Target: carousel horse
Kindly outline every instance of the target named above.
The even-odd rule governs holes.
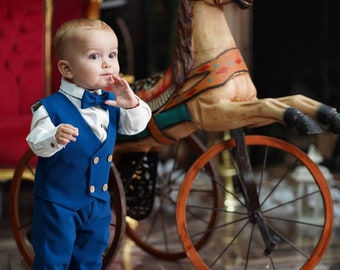
[[[165,144],[171,144],[183,138],[200,129],[215,132],[231,130],[241,127],[256,127],[278,122],[297,129],[300,134],[314,134],[324,132],[317,122],[330,127],[331,131],[335,133],[340,133],[340,114],[333,108],[302,95],[295,95],[278,98],[270,98],[258,99],[256,90],[246,65],[230,31],[222,5],[231,3],[231,0],[183,0],[179,9],[177,28],[177,42],[174,54],[172,66],[164,72],[146,80],[142,80],[132,85],[137,95],[148,103],[153,112],[153,116],[146,130],[136,136],[119,137],[116,146],[116,151],[147,151]],[[238,0],[238,4],[243,7],[249,7],[253,4],[253,0]]]
[[[167,144],[171,145],[197,131],[202,130],[209,132],[222,132],[237,129],[243,127],[256,127],[278,122],[296,129],[301,134],[315,134],[324,132],[317,122],[329,127],[335,133],[340,133],[340,114],[333,108],[302,95],[296,95],[279,98],[271,98],[259,99],[247,67],[229,29],[222,5],[232,3],[232,0],[182,0],[178,15],[177,32],[177,41],[174,52],[172,65],[164,72],[131,84],[132,88],[139,97],[148,103],[152,110],[153,114],[147,128],[142,132],[134,136],[118,136],[114,154],[115,162],[125,189],[127,215],[133,219],[140,220],[147,218],[154,210],[154,216],[149,221],[152,225],[151,229],[146,234],[152,233],[152,229],[163,224],[156,224],[157,215],[163,210],[161,206],[154,208],[155,195],[161,197],[159,205],[168,200],[173,202],[171,195],[169,185],[172,181],[168,181],[164,184],[157,177],[158,152]],[[158,249],[144,242],[145,231],[140,235],[127,225],[127,234],[145,250],[158,257],[169,259],[182,257],[183,252],[169,253],[169,250]],[[238,0],[237,4],[245,8],[251,7],[254,0]],[[164,191],[160,189],[165,186]]]

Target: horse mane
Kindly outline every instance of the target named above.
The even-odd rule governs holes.
[[[192,0],[182,0],[181,6],[178,11],[178,16],[176,30],[176,42],[172,62],[172,66],[175,80],[176,88],[180,87],[184,82],[186,78],[188,72],[192,67],[193,63],[192,44],[192,31],[193,9]]]

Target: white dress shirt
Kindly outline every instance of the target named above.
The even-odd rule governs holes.
[[[44,106],[42,104],[37,110],[33,104],[32,109],[33,115],[31,125],[31,130],[26,139],[33,152],[38,156],[47,157],[51,156],[66,146],[58,144],[55,137],[56,132],[58,127],[54,126]],[[79,87],[63,78],[62,79],[59,91],[69,99],[80,112],[84,119],[96,135],[101,142],[105,141],[107,135],[107,131],[109,120],[109,116],[108,111],[103,109],[99,106],[93,106],[85,109],[81,109],[81,100],[85,90],[83,88]],[[151,110],[147,104],[136,96],[139,100],[139,106],[132,109],[120,109],[120,118],[119,125],[117,128],[118,133],[126,135],[134,135],[144,130],[151,117]],[[101,94],[101,90],[96,90],[96,94]]]

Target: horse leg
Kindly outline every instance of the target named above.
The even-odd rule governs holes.
[[[330,126],[330,129],[333,133],[338,134],[340,133],[340,115],[336,109],[307,97],[302,95],[294,95],[276,99],[292,107],[298,108],[300,110],[309,115],[318,121],[322,124]]]
[[[300,134],[311,134],[322,133],[322,130],[312,118],[304,114],[299,110],[291,107],[284,103],[272,98],[258,99],[250,101],[234,102],[224,99],[212,99],[209,96],[201,95],[188,102],[189,109],[197,126],[207,131],[216,131],[229,130],[245,126],[252,127],[256,127],[266,125],[275,122],[279,122],[287,124],[290,127],[295,127]]]
[[[285,103],[271,98],[261,100],[261,106],[263,106],[263,111],[267,110],[269,113],[273,113],[275,110],[281,112],[283,122],[288,126],[292,128],[296,128],[299,133],[303,135],[308,134],[316,134],[323,133],[323,131],[320,127],[310,116],[306,115],[295,107],[291,106],[284,106]],[[282,114],[283,110],[283,116]]]

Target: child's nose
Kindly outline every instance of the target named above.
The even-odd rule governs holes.
[[[106,60],[106,61],[103,62],[103,67],[106,68],[110,68],[111,67],[111,63],[110,62]]]

